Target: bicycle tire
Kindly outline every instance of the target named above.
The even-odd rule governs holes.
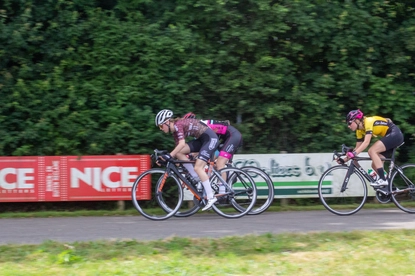
[[[193,204],[192,206],[189,202],[191,201],[185,200],[183,198],[183,201],[177,212],[173,215],[176,217],[188,217],[193,215],[197,213],[201,208],[200,204],[199,206],[199,202],[193,195],[193,201],[192,199]],[[167,213],[168,212],[172,210],[170,208],[166,208]],[[162,205],[161,206],[164,210],[165,206],[166,205]],[[190,204],[190,208],[189,206]]]
[[[246,166],[239,169],[248,172],[254,181],[257,189],[257,197],[255,205],[252,209],[247,215],[257,215],[262,213],[268,209],[273,202],[275,195],[274,184],[272,180],[268,174],[260,168],[253,166]],[[236,205],[235,208],[239,208]],[[243,211],[242,209],[238,211]]]
[[[353,172],[349,179],[346,191],[341,191],[342,184],[347,174],[349,167],[344,165],[337,165],[339,166],[334,166],[325,171],[320,178],[318,185],[318,193],[320,201],[327,210],[334,214],[344,216],[353,214],[359,211],[364,205],[367,198],[368,190],[365,179],[360,174]]]
[[[165,177],[166,171],[165,169],[153,168],[139,175],[133,184],[131,194],[132,192],[132,203],[136,210],[143,216],[151,220],[164,220],[173,216],[179,209],[183,201],[183,191],[180,182],[176,176],[172,175]],[[143,199],[138,197],[143,191],[148,191],[149,188],[150,198]]]
[[[415,187],[414,183],[415,179],[415,164],[406,164],[399,167],[401,168],[404,176],[408,178],[408,180],[403,177],[401,173],[398,169],[393,172],[389,180],[389,191],[392,191],[391,198],[395,205],[400,209],[405,212],[413,214],[415,213]],[[397,192],[399,190],[402,192]]]
[[[251,211],[255,204],[257,196],[257,189],[255,183],[249,174],[243,170],[232,167],[226,167],[217,172],[220,174],[227,174],[227,183],[233,190],[232,194],[227,187],[225,187],[228,194],[223,196],[218,196],[218,200],[212,207],[215,212],[221,216],[227,218],[239,218],[247,214]],[[221,182],[215,174],[209,179],[213,184]],[[247,206],[244,208],[241,206]]]
[[[184,195],[182,204],[181,205],[178,210],[174,215],[176,217],[188,217],[193,215],[198,212],[201,208],[200,203],[194,196],[192,200],[193,204],[193,205],[188,203],[191,201],[185,199],[186,195],[185,187],[183,186],[182,185],[183,191],[183,195]],[[172,212],[171,208],[167,206],[164,202],[160,202],[160,207],[164,209],[167,212]],[[192,195],[189,191],[188,195]]]
[[[189,204],[188,201],[183,201],[183,204],[175,214],[174,216],[177,217],[188,217],[193,215],[197,213],[201,208],[199,205],[199,201],[194,198],[193,200],[193,204],[190,208],[183,205],[188,204]],[[189,210],[184,210],[187,209]]]

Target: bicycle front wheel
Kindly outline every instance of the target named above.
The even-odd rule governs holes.
[[[132,187],[132,203],[139,213],[145,217],[152,220],[164,220],[173,216],[179,209],[183,201],[183,190],[180,182],[176,176],[172,175],[167,176],[165,169],[154,168],[142,173],[135,181]]]
[[[394,203],[397,207],[403,211],[410,213],[415,213],[415,164],[405,164],[393,172],[390,178],[389,190],[392,191],[391,197]]]
[[[344,165],[338,165],[330,168],[323,173],[318,184],[318,193],[320,200],[325,208],[329,211],[337,215],[350,215],[359,211],[364,205],[366,201],[368,192],[366,182],[362,176],[355,172],[351,175],[345,188],[343,189],[343,184],[346,178],[349,167]]]
[[[228,187],[225,187],[226,191],[226,195],[218,196],[218,201],[212,206],[215,212],[226,218],[239,218],[250,212],[255,205],[257,196],[257,189],[254,181],[248,173],[240,169],[230,167],[221,169],[218,173],[227,175],[227,179]],[[212,185],[217,185],[222,182],[217,175],[213,175],[210,180]]]

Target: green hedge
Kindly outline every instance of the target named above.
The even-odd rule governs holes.
[[[325,152],[337,149],[343,143],[354,144],[354,135],[345,127],[344,118],[350,109],[360,108],[368,115],[382,115],[392,118],[406,134],[405,159],[411,159],[415,114],[414,76],[415,30],[415,5],[405,1],[265,1],[205,0],[183,1],[121,0],[93,1],[89,0],[25,1],[3,0],[0,4],[0,91],[2,103],[0,107],[0,155],[42,155],[148,153],[154,148],[173,148],[172,139],[158,131],[153,122],[156,112],[164,108],[173,109],[178,116],[191,110],[204,118],[228,119],[243,132],[245,144],[242,153],[297,152]]]

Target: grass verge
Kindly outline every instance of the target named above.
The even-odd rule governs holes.
[[[281,234],[266,234],[258,236],[229,237],[217,239],[195,239],[174,237],[163,240],[148,242],[139,242],[134,240],[114,241],[80,242],[68,244],[48,242],[38,245],[10,245],[0,246],[0,267],[1,275],[158,275],[349,275],[415,275],[414,256],[415,233],[411,230],[391,230],[389,231],[357,231],[341,233]]]

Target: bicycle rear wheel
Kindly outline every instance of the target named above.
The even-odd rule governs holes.
[[[415,164],[406,164],[401,166],[402,172],[395,170],[392,174],[390,178],[389,190],[392,191],[392,200],[397,207],[403,211],[410,213],[415,213]]]
[[[169,218],[175,214],[179,209],[183,201],[183,191],[180,182],[177,177],[173,175],[167,176],[165,169],[154,168],[142,173],[135,181],[132,187],[132,203],[139,213],[145,217],[152,220],[164,220]],[[141,195],[146,194],[146,197]]]
[[[218,196],[218,201],[212,206],[215,212],[226,218],[240,218],[251,211],[255,204],[257,196],[257,189],[253,180],[249,173],[237,168],[230,167],[221,169],[218,173],[227,175],[227,182],[230,187],[225,187],[226,191],[226,195]],[[213,175],[210,180],[212,185],[217,185],[222,182],[217,175]]]
[[[346,189],[342,192],[342,186],[347,174],[349,166],[339,165],[330,168],[323,173],[318,184],[318,193],[320,200],[325,208],[329,211],[337,215],[350,215],[356,213],[364,206],[367,196],[367,187],[366,182],[360,174],[354,173],[350,176]]]
[[[257,167],[251,166],[246,166],[246,167],[239,168],[246,172],[251,176],[255,183],[257,190],[257,197],[256,202],[254,206],[248,215],[255,215],[260,214],[267,210],[273,202],[275,194],[274,190],[274,186],[273,182],[267,173]],[[239,209],[239,206],[235,204],[235,208]],[[239,211],[243,211],[242,207]]]

